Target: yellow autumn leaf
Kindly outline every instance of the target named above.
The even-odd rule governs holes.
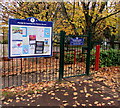
[[[73,95],[78,95],[78,93],[76,92],[74,92]]]
[[[111,99],[111,97],[110,97],[106,97],[102,99],[107,100]]]
[[[100,102],[96,101],[95,100],[94,104],[98,104]]]
[[[68,96],[68,93],[66,92],[65,91],[64,96]]]
[[[77,97],[73,97],[73,99],[77,99]]]

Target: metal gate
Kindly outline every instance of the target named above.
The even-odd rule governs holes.
[[[66,36],[64,31],[62,31],[61,30],[60,35],[56,36],[58,37],[58,41],[57,42],[53,41],[53,55],[52,57],[48,57],[30,58],[16,58],[8,59],[8,52],[6,52],[8,49],[8,44],[0,44],[1,49],[0,58],[0,72],[2,80],[2,85],[3,89],[5,87],[18,86],[23,85],[27,83],[33,83],[45,81],[57,80],[59,79],[60,80],[64,77],[68,77],[82,75],[89,75],[90,59],[90,35],[86,36],[81,35],[79,36],[74,36],[72,35]],[[79,37],[84,38],[84,45],[78,45],[74,46],[70,45],[69,40],[73,37]],[[3,41],[5,39],[4,35],[3,37]]]
[[[91,35],[89,32],[88,35],[70,35],[66,36],[64,31],[61,31],[60,36],[60,61],[59,78],[61,80],[63,78],[75,76],[85,75],[89,75],[90,65],[90,58],[91,42]],[[70,45],[70,39],[74,37],[75,39],[75,37],[79,38],[77,37],[84,39],[84,45]]]

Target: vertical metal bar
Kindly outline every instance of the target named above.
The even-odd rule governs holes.
[[[25,67],[24,65],[25,69],[24,67],[25,75],[25,84],[26,82],[26,75],[27,77],[26,72],[27,74],[26,69],[27,71],[26,67],[26,63],[27,59],[25,57],[24,59],[25,65],[24,63]]]
[[[74,52],[74,65],[72,65],[72,74],[71,75],[73,76],[76,70],[76,60],[75,62],[76,58],[75,59],[76,55],[76,47],[72,45],[72,49]]]
[[[34,61],[34,58],[32,58],[32,67],[31,71],[32,69],[31,76],[31,81],[33,84],[33,75],[34,69],[33,71],[34,67],[34,63],[33,65]]]
[[[76,63],[76,49],[74,49],[74,66]]]
[[[66,32],[62,31],[60,33],[60,58],[59,71],[59,80],[62,80],[63,76],[64,66],[64,43],[65,33]]]
[[[16,59],[16,66],[15,64],[16,70],[16,85],[18,85],[18,78],[19,68],[18,63],[19,65],[19,61],[20,60]]]
[[[21,60],[21,70],[20,74],[21,78],[21,86],[22,84],[22,57]]]
[[[12,87],[14,84],[14,75],[15,77],[14,73],[15,75],[14,70],[13,66],[14,68],[13,64],[14,66],[13,61],[14,63],[13,59],[13,57],[11,61],[12,63],[11,69],[12,67],[11,72],[12,70]]]
[[[87,51],[86,66],[86,74],[89,75],[90,65],[90,56],[91,44],[91,28],[89,28],[88,33],[87,46],[88,46]]]
[[[49,76],[47,76],[47,71],[49,70],[48,67],[48,61],[46,57],[45,59],[45,65],[46,63],[45,72],[45,76],[47,78],[45,78],[47,82]]]
[[[38,60],[36,56],[36,72],[35,70],[36,74],[36,81],[34,82],[37,82],[37,75],[38,71],[37,68]]]
[[[7,62],[6,60],[8,67],[8,88],[10,85],[10,76],[9,78],[10,74],[10,66],[8,58],[8,54],[6,57],[7,57]]]
[[[2,57],[3,65],[4,70],[3,68],[4,74],[4,86],[3,86],[4,88],[6,84],[5,80],[6,78],[6,68],[4,59],[5,55],[4,53],[5,51],[5,47],[3,43],[3,59]],[[4,31],[3,33],[3,41],[4,39]]]
[[[28,83],[30,82],[29,78],[30,80],[29,75],[29,71],[31,66],[30,65],[30,59],[32,58],[27,58],[28,71],[27,74]]]

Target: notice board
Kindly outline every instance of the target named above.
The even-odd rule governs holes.
[[[47,57],[52,56],[52,28],[53,24],[52,22],[40,21],[38,19],[31,17],[32,18],[22,19],[9,19],[9,58],[16,58],[33,57]]]

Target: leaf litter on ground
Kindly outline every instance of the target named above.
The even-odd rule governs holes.
[[[16,94],[18,93],[20,96],[20,92],[21,93],[23,97],[25,92],[25,94],[32,99],[31,97],[35,97],[37,95],[28,95],[29,93],[26,93],[27,92],[30,91],[35,91],[32,93],[37,94],[39,93],[38,90],[42,90],[39,92],[43,91],[47,91],[49,87],[53,88],[52,87],[54,88],[55,86],[56,90],[59,90],[60,87],[67,87],[67,88],[71,87],[73,90],[73,95],[76,96],[72,98],[75,100],[78,98],[77,95],[78,93],[76,92],[77,88],[75,87],[75,83],[74,81],[68,82],[63,83],[65,82],[63,82],[59,84],[56,84],[56,81],[49,81],[51,82],[47,82],[43,83],[43,82],[33,84],[31,83],[21,86],[17,87],[8,88],[2,89],[3,93],[5,91],[12,92]],[[115,76],[116,74],[119,70],[117,67],[113,68],[109,67],[109,68],[107,67],[102,69],[101,69],[95,74],[93,74],[93,79],[92,81],[86,80],[82,81],[78,80],[76,81],[80,81],[80,86],[83,83],[88,83],[91,88],[90,89],[91,92],[99,94],[100,92],[101,91],[96,91],[91,87],[93,86],[92,83],[96,81],[102,82],[106,85],[109,85],[112,89],[113,93],[114,92],[116,91],[116,87],[120,86],[119,85]],[[88,94],[87,88],[85,85],[84,87],[81,91],[80,89],[80,93],[85,93],[85,97],[89,97],[92,96],[89,92]],[[103,106],[105,105],[104,101],[103,103],[100,103],[96,101],[93,103],[96,104],[98,106]],[[108,97],[104,97],[104,95],[103,94],[99,95],[104,99],[102,100],[109,100],[112,98]],[[55,96],[55,92],[54,94],[53,91],[50,91],[47,93],[53,96]],[[60,101],[60,99],[56,97],[56,98],[55,97],[51,97],[51,99],[57,99],[56,100]],[[65,92],[64,95],[66,96],[69,94],[64,90],[60,90]],[[20,99],[17,97],[16,101],[19,102],[20,100],[24,100],[25,99]],[[9,104],[8,102],[13,102],[11,101],[13,100],[10,100],[7,102],[4,102],[4,104]],[[114,101],[110,101],[109,104],[115,103],[114,102]],[[106,87],[102,86],[102,90],[106,89],[104,88]],[[82,106],[86,106],[86,104],[81,104]],[[89,106],[93,105],[90,102]],[[114,98],[116,98],[119,96],[114,96]],[[77,104],[73,105],[76,106],[76,105]],[[67,105],[66,103],[65,105]],[[79,105],[78,103],[77,105]],[[111,70],[113,71],[110,71]]]

